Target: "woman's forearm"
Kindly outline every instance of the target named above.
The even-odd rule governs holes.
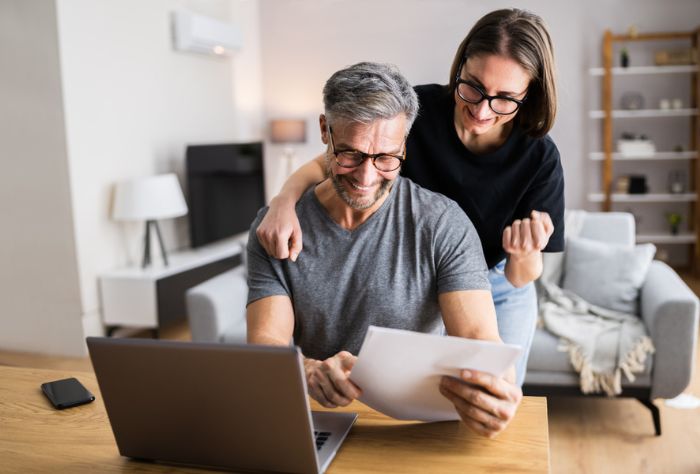
[[[296,204],[301,198],[306,189],[324,179],[324,157],[322,155],[304,165],[288,178],[279,194],[272,199],[267,213],[256,230],[258,240],[268,254],[277,259],[289,259],[295,262],[303,247],[302,240],[302,230],[295,209]]]
[[[298,169],[286,180],[279,193],[273,199],[270,205],[279,204],[285,204],[295,205],[309,186],[317,183],[325,179],[324,162],[323,154],[319,156],[303,165]]]
[[[504,272],[507,279],[512,285],[519,288],[537,279],[541,275],[543,268],[542,253],[539,251],[535,251],[523,256],[516,256],[510,255],[508,256]]]

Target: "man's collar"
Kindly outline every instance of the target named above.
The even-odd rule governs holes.
[[[315,187],[314,192],[316,197],[321,205],[335,223],[344,229],[351,231],[356,229],[381,209],[392,196],[394,190],[403,178],[399,174],[392,182],[382,198],[375,203],[372,207],[364,210],[356,210],[349,206],[337,193],[330,178],[326,179]]]

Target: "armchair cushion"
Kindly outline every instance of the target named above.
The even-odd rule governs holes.
[[[193,341],[198,342],[246,343],[246,308],[245,304],[248,290],[245,275],[245,266],[238,266],[214,277],[186,291],[186,301],[188,317]]]
[[[574,372],[575,369],[571,363],[568,352],[561,350],[562,346],[560,338],[546,330],[541,329],[536,331],[533,342],[533,349],[530,354],[528,362],[528,382],[533,382],[532,377],[536,373],[543,374],[566,373]],[[651,373],[653,357],[647,357],[645,362],[643,371],[635,375],[638,380],[646,376],[646,382],[649,383],[649,377]],[[544,377],[534,383],[543,383],[548,379]],[[630,385],[629,381],[623,380],[623,385]],[[577,377],[576,383],[580,383]]]
[[[630,247],[606,243],[584,238],[568,238],[564,267],[563,288],[578,295],[588,302],[597,306],[631,314],[639,314],[639,293],[656,250],[654,244],[643,244]]]

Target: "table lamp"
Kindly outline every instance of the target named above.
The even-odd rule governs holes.
[[[306,121],[302,119],[275,119],[270,121],[270,137],[272,143],[280,143],[287,144],[284,150],[283,158],[286,164],[287,177],[293,172],[295,155],[294,150],[289,144],[298,143],[304,143],[306,140]]]
[[[144,252],[142,267],[145,268],[151,264],[150,242],[151,238],[151,227],[154,227],[160,247],[164,265],[168,265],[167,257],[157,220],[182,216],[187,214],[188,209],[176,175],[171,173],[143,178],[140,178],[118,183],[116,187],[112,216],[114,220],[132,221],[145,220]]]

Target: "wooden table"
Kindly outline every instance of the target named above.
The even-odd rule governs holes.
[[[213,472],[130,460],[119,455],[94,374],[86,372],[73,372],[0,366],[0,471],[7,472],[193,472]],[[517,415],[507,430],[494,440],[488,440],[472,433],[460,422],[424,423],[397,421],[356,402],[342,410],[359,412],[359,417],[327,473],[407,473],[548,472],[550,466],[546,398],[525,396]],[[77,378],[98,397],[94,403],[60,411],[53,408],[40,390],[41,383],[72,376]],[[322,409],[314,402],[313,409]]]

